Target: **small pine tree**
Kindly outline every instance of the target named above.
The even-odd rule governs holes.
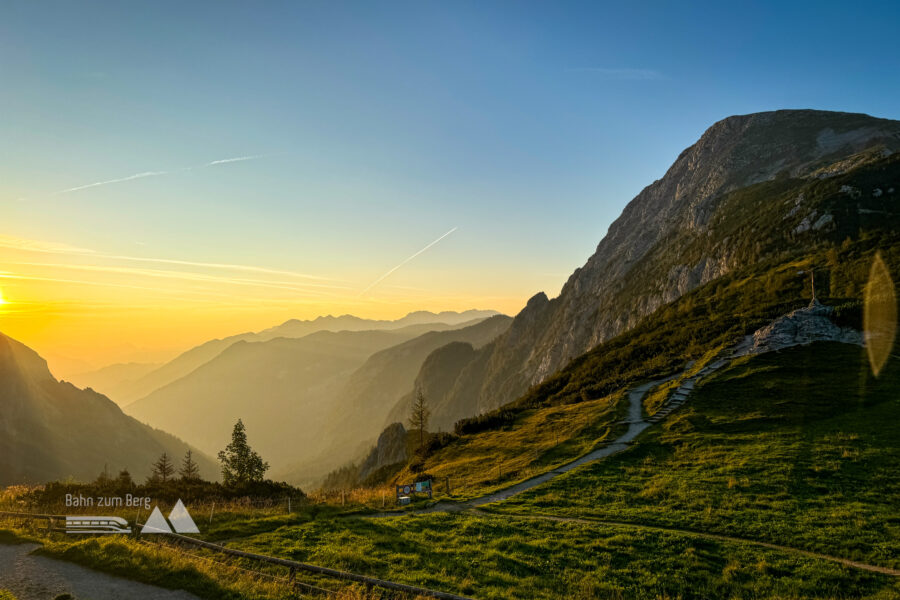
[[[179,474],[182,479],[186,481],[195,481],[200,480],[199,467],[192,457],[192,451],[188,449],[183,459]]]
[[[417,389],[414,402],[412,407],[410,416],[408,421],[411,427],[419,432],[419,447],[420,451],[424,447],[425,439],[425,434],[427,429],[430,412],[428,408],[426,399],[421,389]]]
[[[117,487],[121,489],[131,489],[134,487],[134,483],[132,477],[130,473],[127,468],[120,471],[116,480]]]
[[[165,451],[154,464],[153,466],[151,479],[163,482],[164,484],[174,474],[175,468]]]
[[[229,487],[234,487],[249,483],[259,482],[263,480],[265,472],[269,467],[268,463],[264,462],[258,453],[252,450],[248,444],[245,427],[239,418],[233,430],[231,443],[222,451],[218,452],[218,458],[222,466],[223,483]]]
[[[102,487],[107,487],[112,481],[108,468],[108,464],[104,464],[104,468],[95,481],[95,485]]]

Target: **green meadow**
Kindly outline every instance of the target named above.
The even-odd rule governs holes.
[[[872,376],[862,348],[834,343],[820,343],[742,360],[710,378],[695,390],[687,404],[660,426],[648,430],[630,450],[578,470],[497,506],[498,513],[519,512],[586,517],[718,533],[776,543],[894,568],[900,568],[900,370],[895,363],[877,379]]]

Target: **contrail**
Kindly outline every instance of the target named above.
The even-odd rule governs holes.
[[[400,268],[420,255],[457,230],[459,227],[455,227],[450,230],[414,254],[407,258],[374,281],[359,294],[361,296],[363,295],[375,286]]]
[[[149,177],[153,177],[205,168],[218,165],[257,159],[265,157],[267,155],[251,155],[246,156],[222,159],[212,161],[200,165],[165,171],[147,171],[124,177],[91,183],[62,190],[52,193],[53,196],[69,193],[90,188],[139,179]]]
[[[267,155],[250,155],[252,156],[247,156],[231,158],[217,160],[209,162],[201,166],[205,167],[228,163],[244,161],[257,159],[265,157]]]
[[[58,195],[76,191],[115,183],[124,182],[141,178],[158,176],[167,174],[170,171],[148,171],[120,178],[92,183],[74,187],[52,193],[54,195]]]

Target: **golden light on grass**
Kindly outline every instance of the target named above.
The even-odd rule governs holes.
[[[876,252],[864,294],[864,304],[863,325],[868,356],[873,373],[877,377],[889,359],[896,335],[897,323],[897,301],[894,284],[887,267],[880,254]]]

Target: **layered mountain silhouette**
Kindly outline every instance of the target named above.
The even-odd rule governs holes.
[[[128,390],[135,382],[151,372],[161,367],[161,364],[149,363],[117,363],[95,370],[82,372],[66,377],[67,380],[79,387],[90,388],[107,396],[121,406],[128,396]]]
[[[454,339],[470,339],[477,343],[493,339],[502,329],[505,317],[496,316],[472,325],[458,323],[459,331],[432,331],[454,327],[446,324],[412,324],[385,330],[341,331],[318,331],[301,338],[278,337],[267,341],[236,341],[214,358],[188,374],[127,406],[125,410],[140,420],[189,439],[201,449],[212,454],[226,446],[234,423],[240,418],[246,426],[253,445],[274,466],[352,443],[354,439],[374,439],[390,406],[415,375],[430,350]],[[402,349],[385,359],[376,354],[389,348]]]
[[[343,462],[361,457],[377,437],[396,402],[408,390],[429,354],[444,346],[461,344],[469,348],[480,348],[505,332],[513,319],[504,315],[496,315],[478,323],[448,331],[432,331],[373,354],[336,389],[327,409],[324,429],[314,438],[307,441],[306,448],[314,451],[279,472],[288,479],[295,481],[308,481],[326,473]],[[398,420],[405,421],[407,414]]]
[[[149,475],[152,463],[165,451],[176,460],[189,449],[187,444],[169,434],[151,428],[124,414],[118,406],[106,397],[90,390],[81,390],[69,383],[57,381],[51,374],[44,359],[31,349],[11,338],[0,334],[0,469],[0,485],[27,483],[40,483],[72,477],[78,480],[92,480],[107,467],[112,472],[127,468],[138,480]],[[219,475],[217,465],[208,457],[193,451],[203,477],[214,479]]]
[[[423,331],[454,327],[495,315],[497,311],[473,309],[461,312],[446,311],[439,313],[416,311],[394,321],[364,319],[352,315],[332,316],[321,316],[311,320],[291,319],[277,326],[258,332],[248,332],[209,341],[186,351],[164,365],[151,366],[138,364],[113,365],[99,370],[80,374],[70,378],[78,385],[92,388],[107,395],[123,406],[136,401],[190,373],[217,356],[228,347],[239,341],[262,342],[280,337],[299,338],[318,331],[343,331],[388,330],[412,326],[428,326]]]

